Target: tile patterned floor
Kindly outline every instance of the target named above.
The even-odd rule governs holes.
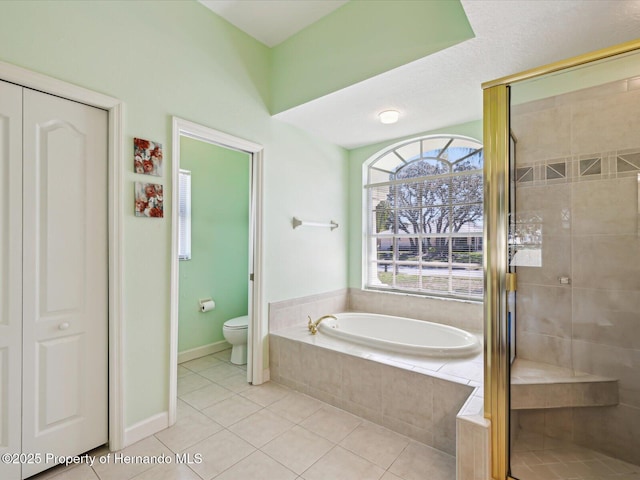
[[[129,465],[112,463],[92,466],[57,467],[32,478],[38,480],[334,480],[450,480],[455,478],[455,458],[332,406],[272,382],[259,386],[246,384],[246,369],[230,364],[229,350],[181,364],[178,368],[178,421],[175,425],[124,449],[124,455],[171,455],[179,454],[202,455],[203,463],[158,465],[139,464]],[[106,449],[100,449],[91,455],[107,454]]]
[[[516,441],[512,455],[512,473],[518,480],[640,480],[640,467],[573,444],[545,437],[543,442],[537,441],[530,441],[525,435]],[[545,448],[539,448],[542,443]]]

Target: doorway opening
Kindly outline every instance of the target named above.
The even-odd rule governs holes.
[[[263,383],[264,360],[263,355],[264,334],[262,304],[262,232],[261,223],[262,146],[185,120],[173,117],[172,239],[170,367],[169,398],[169,425],[176,422],[178,362],[201,357],[230,347],[223,337],[222,323],[234,318],[247,316],[247,382],[257,385]],[[186,247],[185,240],[190,240],[181,226],[192,221],[205,230],[204,246],[198,246],[203,241],[194,237],[192,247],[202,251],[201,260],[191,256],[193,250]],[[184,214],[185,193],[190,182],[193,197],[201,205],[208,204],[206,218]],[[207,187],[197,175],[211,178],[218,173],[225,176],[224,185]],[[190,334],[201,337],[202,329],[207,330],[209,336],[204,343]],[[207,272],[204,263],[218,262],[215,271]],[[185,295],[186,291],[192,294],[188,299]],[[215,306],[207,301],[219,302]],[[190,171],[192,179],[187,183]],[[208,158],[195,160],[204,155]],[[212,155],[218,157],[214,162]]]

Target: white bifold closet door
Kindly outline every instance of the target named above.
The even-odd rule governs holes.
[[[22,346],[22,137],[22,88],[0,81],[0,454],[21,452]],[[0,479],[20,479],[21,469],[19,464],[0,460]]]
[[[2,245],[10,259],[19,258],[20,262],[6,269],[6,279],[14,288],[8,303],[12,310],[0,324],[8,325],[13,339],[6,346],[7,355],[14,360],[7,363],[2,383],[12,400],[1,414],[8,417],[6,437],[12,450],[41,455],[42,462],[22,464],[21,477],[25,478],[54,465],[44,462],[46,455],[76,455],[108,442],[108,269],[107,210],[107,115],[105,111],[24,88],[9,85],[11,90],[20,89],[22,132],[21,138],[12,131],[7,145],[21,142],[22,158],[10,154],[8,179],[3,171],[2,184],[12,183],[8,201],[11,222],[3,232]],[[16,375],[18,357],[21,361],[20,376]],[[18,163],[21,179],[17,185],[12,185],[17,179]],[[16,388],[20,393],[19,407],[14,406],[17,399]],[[19,355],[13,351],[22,348]]]

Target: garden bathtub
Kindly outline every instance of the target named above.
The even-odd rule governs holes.
[[[466,331],[446,325],[425,321],[393,316],[375,314],[350,312],[335,314],[336,319],[330,318],[324,319],[319,326],[319,333],[354,343],[393,352],[417,355],[444,357],[462,357],[478,353],[481,346],[476,336]]]

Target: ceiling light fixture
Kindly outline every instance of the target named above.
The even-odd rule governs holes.
[[[392,124],[397,122],[399,118],[399,112],[395,110],[385,110],[387,111],[382,111],[378,116],[380,120],[381,123],[386,124]]]

